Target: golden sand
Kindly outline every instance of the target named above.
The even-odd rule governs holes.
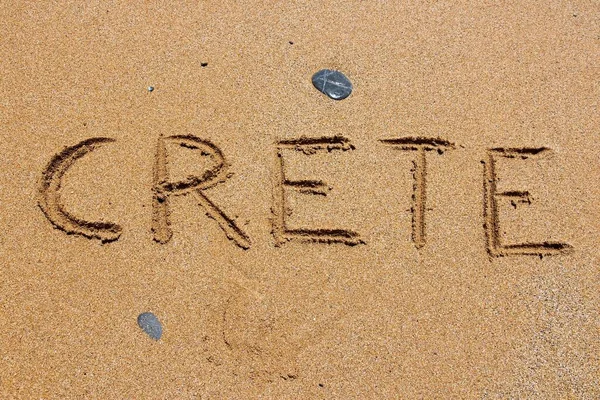
[[[600,10],[594,1],[554,2],[257,2],[37,2],[0,5],[0,150],[0,398],[404,399],[595,399],[600,398],[600,166],[597,145],[600,139],[599,97]],[[310,77],[321,69],[341,70],[353,84],[353,94],[336,102],[313,88]],[[153,312],[163,326],[160,341],[149,338],[135,321],[143,312]]]

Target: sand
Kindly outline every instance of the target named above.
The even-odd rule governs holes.
[[[600,226],[599,99],[600,11],[596,2],[222,2],[8,2],[0,6],[0,155],[0,398],[393,399],[600,398]],[[321,69],[339,70],[353,83],[353,93],[344,100],[334,101],[312,87],[311,76]],[[137,316],[151,311],[162,325],[162,338],[153,341],[137,324]]]

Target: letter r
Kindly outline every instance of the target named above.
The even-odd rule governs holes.
[[[203,193],[204,190],[223,182],[228,178],[226,165],[223,154],[217,146],[210,142],[191,135],[174,135],[167,137],[159,137],[157,147],[154,172],[152,230],[155,242],[166,243],[171,239],[172,235],[169,218],[169,196],[174,195],[183,195],[191,193],[195,196],[198,203],[203,208],[208,216],[216,221],[229,239],[233,240],[239,247],[246,249],[250,247],[249,237],[220,209]],[[168,141],[190,149],[201,151],[203,156],[207,156],[211,158],[214,164],[212,168],[208,169],[200,176],[190,176],[185,180],[174,182],[170,181],[168,176],[166,142]]]

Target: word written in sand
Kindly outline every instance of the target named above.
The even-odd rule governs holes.
[[[151,338],[155,340],[159,340],[162,336],[162,325],[158,319],[153,313],[149,312],[144,312],[138,316],[137,321],[140,328]]]
[[[332,99],[337,100],[341,100],[347,98],[352,92],[352,84],[348,78],[341,72],[333,70],[323,69],[313,75],[312,80],[313,85],[320,91]]]
[[[216,222],[230,240],[242,249],[248,249],[251,245],[250,237],[240,228],[232,218],[206,195],[205,191],[226,181],[229,177],[229,166],[222,151],[212,142],[190,135],[173,135],[166,137],[160,136],[157,143],[152,186],[152,220],[151,229],[154,241],[161,244],[168,243],[173,235],[170,219],[170,200],[172,196],[191,195],[208,216]],[[290,241],[314,242],[330,244],[337,243],[353,246],[365,243],[358,232],[340,228],[289,228],[287,221],[289,211],[287,195],[291,190],[308,195],[325,196],[331,188],[322,180],[290,180],[286,167],[286,158],[294,153],[309,157],[319,153],[344,152],[356,150],[349,139],[340,136],[283,140],[276,143],[276,159],[272,230],[275,246],[281,246]],[[518,158],[523,160],[542,157],[551,152],[547,147],[536,148],[495,148],[487,150],[483,173],[483,186],[484,202],[483,223],[487,253],[493,257],[515,255],[530,255],[541,256],[567,253],[573,249],[569,244],[558,242],[530,242],[506,245],[502,243],[498,199],[509,199],[514,203],[531,203],[531,197],[528,191],[497,191],[496,162],[503,158]],[[53,157],[43,172],[39,192],[38,205],[54,227],[67,233],[107,242],[118,240],[124,230],[117,223],[88,221],[71,215],[61,201],[61,187],[64,174],[76,161],[100,147],[116,141],[109,138],[91,138],[65,149]],[[412,137],[379,140],[381,144],[413,155],[413,180],[411,212],[412,218],[412,241],[418,250],[427,244],[427,164],[428,154],[441,155],[455,148],[454,144],[439,138]],[[209,167],[200,175],[190,175],[184,180],[172,180],[168,171],[167,144],[179,146],[198,152],[209,161]]]

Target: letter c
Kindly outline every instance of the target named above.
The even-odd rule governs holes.
[[[92,151],[107,143],[114,142],[116,139],[106,138],[92,138],[83,141],[73,147],[68,147],[58,154],[54,156],[43,172],[39,192],[38,205],[54,227],[67,233],[81,235],[85,237],[99,239],[104,243],[117,240],[122,233],[122,229],[118,224],[107,222],[95,222],[83,220],[69,214],[63,207],[60,200],[60,191],[62,184],[62,178],[65,173],[76,161]]]

